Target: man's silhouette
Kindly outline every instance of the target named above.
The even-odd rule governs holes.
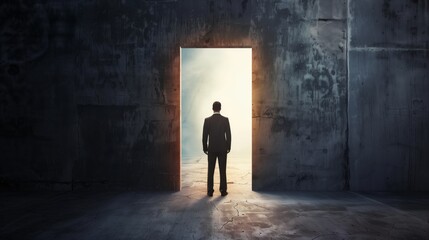
[[[228,194],[227,192],[226,167],[227,153],[229,153],[231,148],[231,135],[230,126],[228,118],[224,117],[220,114],[221,106],[221,102],[215,101],[212,108],[215,114],[205,119],[203,129],[202,144],[203,142],[203,150],[208,156],[208,168],[207,191],[208,196],[213,196],[214,189],[213,188],[213,178],[216,161],[216,157],[219,163],[220,181],[220,191],[222,196],[226,196]]]

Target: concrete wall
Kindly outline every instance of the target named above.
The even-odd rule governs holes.
[[[117,189],[178,190],[180,184],[179,73],[179,47],[253,47],[253,188],[257,190],[341,190],[350,188],[354,190],[428,190],[428,116],[428,1],[313,0],[301,1],[226,0],[108,1],[49,1],[3,1],[0,6],[0,186],[14,188],[83,189]]]
[[[279,1],[274,6],[262,0],[255,8],[252,20],[254,39],[262,54],[260,69],[254,79],[253,134],[253,189],[305,190],[341,190],[347,187],[347,162],[345,157],[346,145],[347,108],[346,49],[346,1]]]
[[[349,8],[349,29],[350,33],[349,64],[349,102],[350,184],[351,190],[370,191],[401,191],[405,190],[424,191],[429,191],[429,117],[429,9],[429,2],[421,0],[411,1],[396,0],[392,1],[351,0]]]
[[[346,145],[346,1],[258,1],[254,0],[232,1],[207,1],[67,1],[1,2],[1,13],[1,113],[0,146],[1,154],[0,173],[2,184],[14,187],[30,185],[55,189],[84,188],[111,188],[178,189],[180,181],[179,136],[179,47],[253,47],[253,183],[255,189],[339,190],[346,186],[344,156]]]

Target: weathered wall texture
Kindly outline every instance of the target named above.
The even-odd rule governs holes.
[[[253,189],[313,190],[340,190],[347,187],[346,134],[347,127],[346,30],[346,2],[342,0],[270,1],[247,0],[205,1],[49,1],[2,1],[0,8],[0,92],[1,108],[0,149],[1,153],[0,174],[2,184],[14,187],[27,185],[57,189],[106,188],[177,189],[180,183],[179,132],[179,47],[253,47]]]
[[[178,44],[176,26],[178,22],[176,3],[163,3],[136,1],[125,4],[120,1],[12,1],[1,4],[1,102],[1,178],[7,183],[13,185],[34,185],[56,189],[109,188],[179,189],[179,104],[178,79],[173,76],[174,69],[179,67],[178,59],[174,59],[174,51]]]
[[[148,1],[1,1],[0,11],[0,185],[15,188],[83,189],[126,188],[178,190],[180,186],[180,156],[179,101],[180,47],[253,47],[253,188],[285,190],[394,190],[429,190],[429,105],[429,60],[429,4],[427,0],[404,1],[338,0],[274,1],[253,0],[197,1],[184,0]]]
[[[346,125],[347,121],[346,96],[347,83],[346,74],[346,6],[345,1],[280,1],[273,6],[269,4],[256,4],[252,20],[252,38],[260,48],[262,64],[254,79],[253,122],[253,189],[304,190],[341,190],[347,187],[347,164],[345,156],[346,146]]]
[[[429,78],[429,2],[425,0],[406,1],[398,0],[387,1],[357,0],[351,0],[349,8],[350,12],[349,21],[350,38],[349,59],[349,102],[350,184],[351,190],[377,191],[399,191],[404,190],[429,191]]]

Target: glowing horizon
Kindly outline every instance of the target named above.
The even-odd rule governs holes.
[[[214,101],[220,101],[222,105],[221,114],[229,118],[232,135],[231,157],[251,159],[251,96],[252,92],[251,88],[252,66],[251,62],[252,48],[181,48],[181,81],[182,90],[181,94],[182,148],[182,159],[197,157],[203,155],[201,142],[202,130],[202,126],[205,118],[210,116],[214,113],[211,108]]]

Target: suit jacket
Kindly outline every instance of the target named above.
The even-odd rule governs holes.
[[[205,119],[203,129],[202,144],[203,142],[203,151],[216,152],[228,152],[231,148],[231,133],[230,126],[228,118],[224,117],[219,114],[213,114],[213,115]]]

